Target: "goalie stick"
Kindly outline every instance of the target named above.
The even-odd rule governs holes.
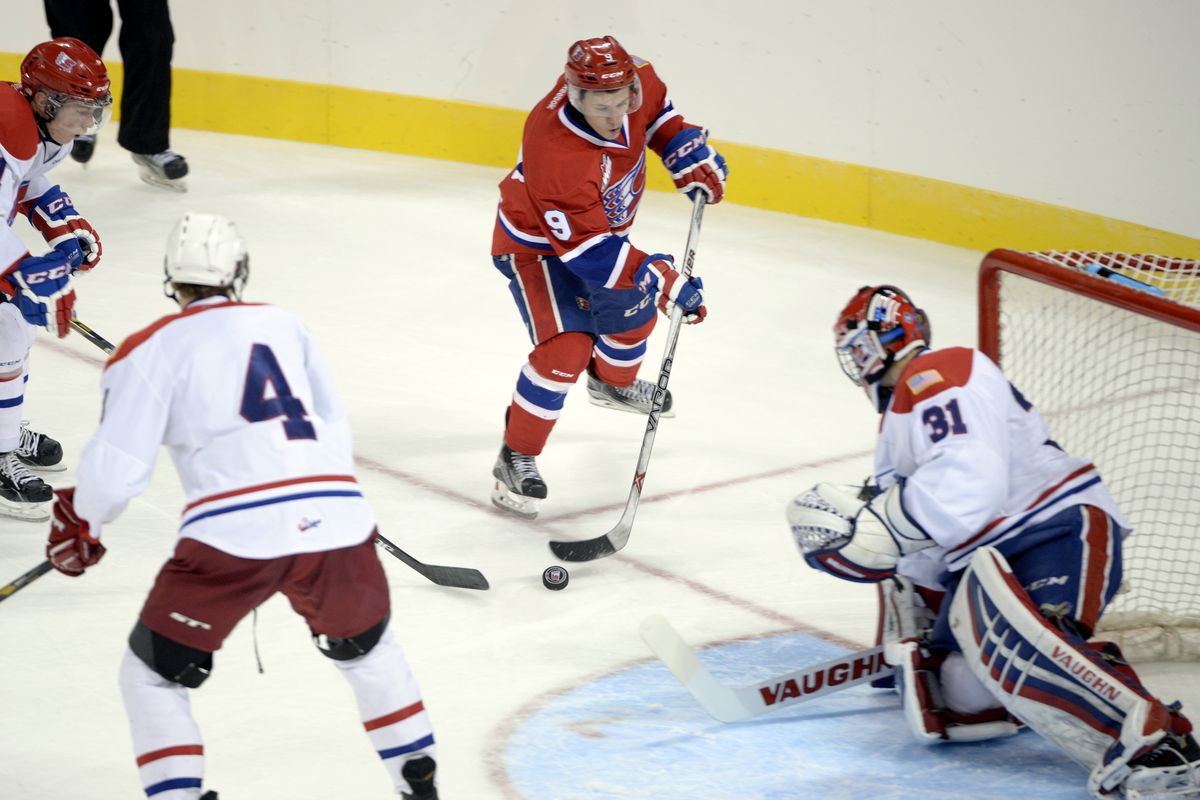
[[[376,542],[392,555],[435,584],[449,587],[482,590],[489,590],[489,584],[485,576],[478,570],[470,568],[425,564],[411,556],[380,534],[376,533]]]
[[[45,560],[8,584],[0,588],[0,600],[1,602],[53,569],[49,560]]]
[[[771,711],[867,682],[891,671],[892,667],[885,661],[881,645],[763,680],[747,686],[735,687],[723,684],[712,675],[669,622],[659,614],[644,619],[639,628],[640,635],[654,653],[712,717],[725,723],[745,721]]]
[[[78,320],[73,318],[70,323],[72,328],[79,333],[90,342],[102,350],[107,354],[111,355],[115,351],[115,346],[103,337],[98,334],[88,326]]]
[[[624,547],[629,539],[640,498],[662,410],[673,361],[673,357],[682,322],[682,309],[676,304],[670,313],[670,323],[664,348],[664,352],[650,411],[632,483],[623,513],[616,526],[600,537],[579,541],[552,541],[548,544],[553,553],[562,560],[575,562],[588,561],[613,554]],[[691,277],[705,203],[704,194],[697,190],[680,278],[685,281]]]

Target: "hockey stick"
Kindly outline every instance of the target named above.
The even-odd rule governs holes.
[[[713,676],[665,618],[654,614],[643,621],[639,629],[641,637],[655,654],[712,717],[722,722],[737,722],[747,720],[771,711],[867,682],[890,672],[892,668],[884,659],[882,646],[867,649],[760,681],[749,686],[733,687],[721,683]]]
[[[116,348],[113,344],[98,334],[88,326],[78,320],[73,318],[70,323],[73,329],[79,333],[90,342],[95,345],[106,353],[111,355]]]
[[[36,580],[53,569],[50,560],[45,560],[8,584],[0,588],[0,601],[2,601]]]
[[[664,352],[645,432],[628,498],[622,515],[616,526],[600,537],[579,541],[550,541],[549,547],[557,557],[571,562],[588,561],[613,554],[625,546],[631,533],[657,430],[672,366],[674,353],[681,326],[683,310],[676,304],[671,312]],[[681,271],[681,280],[691,278],[705,203],[705,195],[697,190],[686,247],[685,256]]]
[[[376,543],[384,547],[386,551],[437,585],[459,588],[483,590],[489,589],[489,584],[485,576],[478,569],[425,564],[412,557],[386,538],[376,532]]]

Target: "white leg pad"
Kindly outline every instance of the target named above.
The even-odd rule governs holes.
[[[986,547],[978,549],[963,576],[950,609],[950,626],[972,672],[1013,714],[1091,771],[1088,789],[1098,796],[1114,791],[1129,773],[1128,761],[1166,735],[1170,715],[1160,702],[1129,685],[1078,638],[1066,634],[1041,615],[999,551]]]

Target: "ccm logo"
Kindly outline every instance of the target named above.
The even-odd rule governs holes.
[[[55,280],[67,277],[71,274],[72,268],[68,265],[61,265],[52,268],[46,271],[25,276],[26,283],[32,285],[39,284],[51,280]]]
[[[623,315],[625,317],[629,317],[633,316],[646,307],[652,301],[652,295],[647,294],[637,305],[626,310]]]
[[[697,137],[687,142],[664,160],[664,165],[669,169],[673,168],[676,163],[682,158],[690,154],[694,151],[706,146],[704,137]]]
[[[45,209],[46,213],[50,215],[55,215],[67,208],[72,207],[72,200],[65,196],[57,198],[46,204]]]
[[[620,77],[624,75],[624,70],[611,73],[606,73],[601,75],[601,80],[606,80],[612,78],[616,78]]]

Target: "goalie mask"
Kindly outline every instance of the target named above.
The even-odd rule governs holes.
[[[220,215],[190,212],[182,217],[168,237],[164,267],[164,291],[169,298],[176,299],[170,284],[186,284],[230,289],[235,300],[240,300],[243,287],[248,277],[248,253],[244,242],[232,221]]]
[[[586,92],[614,92],[629,87],[627,106],[621,110],[626,114],[632,114],[641,107],[642,87],[636,72],[635,61],[615,38],[610,35],[575,42],[568,50],[568,60],[564,68],[564,75],[570,103],[578,112],[586,114],[593,112],[583,103]],[[622,98],[620,103],[625,103],[627,99]]]
[[[861,288],[841,312],[834,327],[836,352],[843,372],[857,385],[863,388],[881,414],[885,409],[891,394],[891,387],[884,387],[881,382],[888,369],[898,360],[917,350],[929,347],[931,338],[930,325],[926,313],[917,307],[903,291],[890,285]]]

